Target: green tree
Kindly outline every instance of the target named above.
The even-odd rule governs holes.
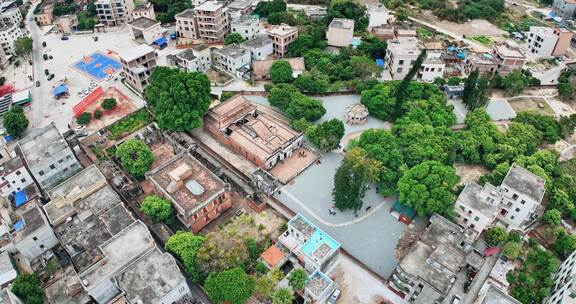
[[[298,132],[307,132],[305,131],[313,125],[304,118],[300,118],[292,121],[291,124],[292,129],[293,129]]]
[[[332,21],[333,18],[342,18],[353,19],[355,22],[355,31],[361,32],[365,30],[368,24],[368,20],[366,16],[366,7],[363,5],[350,0],[331,0],[327,9],[326,19],[328,23]]]
[[[158,222],[167,221],[171,220],[173,216],[173,208],[171,202],[161,197],[154,195],[148,195],[143,201],[139,209],[146,215],[151,218],[154,222]]]
[[[26,304],[43,304],[43,292],[40,280],[36,274],[19,274],[13,282],[12,285],[11,291],[17,296]]]
[[[274,0],[272,1],[263,1],[258,3],[254,12],[256,14],[257,14],[262,17],[266,17],[273,13],[285,11],[286,11],[287,4],[282,0]]]
[[[150,83],[145,90],[145,96],[148,103],[155,112],[157,121],[160,128],[172,131],[189,131],[202,125],[203,116],[209,108],[211,102],[210,93],[210,82],[205,74],[194,72],[192,73],[184,72],[166,67],[156,67],[150,78]]]
[[[308,121],[311,122],[315,121],[319,119],[326,113],[326,109],[324,108],[322,104],[319,100],[313,99],[301,94],[295,96],[285,112],[286,116],[292,120],[297,119],[304,118]]]
[[[451,86],[455,86],[460,84],[462,80],[458,77],[453,76],[448,78],[447,84]],[[475,72],[475,71],[473,71],[468,78],[476,73]],[[465,87],[464,92],[466,92],[466,88]],[[476,76],[475,76],[476,78],[478,77]]]
[[[283,23],[292,26],[298,25],[298,21],[291,12],[288,12],[284,11],[282,12],[275,12],[269,15],[268,18],[268,23],[271,24],[278,25]]]
[[[100,110],[95,110],[93,115],[94,119],[100,119],[102,116],[102,111]]]
[[[288,277],[289,284],[293,289],[298,290],[303,290],[306,282],[308,278],[308,275],[306,271],[300,268],[299,269],[295,269],[291,271]]]
[[[117,103],[116,99],[112,98],[107,98],[105,99],[104,99],[101,105],[103,109],[107,110],[111,110],[115,108],[117,105]]]
[[[92,116],[93,115],[89,112],[84,112],[79,116],[78,116],[76,120],[77,124],[82,125],[86,125],[90,123]]]
[[[509,96],[514,96],[519,94],[527,87],[529,83],[528,79],[521,70],[514,70],[502,78],[502,85],[506,91]]]
[[[546,211],[545,211],[541,219],[543,223],[555,226],[559,226],[561,224],[562,214],[559,210],[554,209],[550,209]]]
[[[240,43],[244,41],[244,38],[238,33],[234,32],[229,34],[224,37],[224,45],[236,44]]]
[[[290,289],[286,288],[279,288],[271,296],[273,304],[289,304],[293,303],[294,299],[295,299],[294,294]]]
[[[273,63],[270,69],[270,78],[274,84],[281,83],[289,83],[293,81],[292,68],[288,61],[282,60],[278,60]]]
[[[427,55],[426,49],[423,49],[417,58],[415,62],[411,67],[409,71],[400,83],[395,90],[396,103],[395,112],[398,117],[402,113],[402,109],[404,101],[409,97],[407,93],[408,88],[410,84],[414,78],[421,67],[423,62]]]
[[[199,271],[196,257],[199,250],[203,243],[204,239],[202,236],[196,235],[190,232],[179,231],[172,235],[165,244],[165,249],[179,260],[182,264],[185,271],[191,280],[197,283],[201,281],[201,276]]]
[[[344,135],[344,125],[341,120],[336,119],[332,119],[321,123],[317,125],[314,125],[306,129],[306,135],[310,140],[317,148],[323,152],[327,152],[338,148],[340,141]]]
[[[504,246],[502,252],[502,254],[506,257],[510,259],[515,259],[519,256],[521,248],[521,244],[519,242],[509,241]]]
[[[431,215],[435,213],[450,216],[451,214],[455,196],[452,190],[456,184],[458,178],[453,167],[445,165],[437,161],[426,161],[405,171],[399,180],[397,185],[400,202],[415,209],[420,216],[427,215]]]
[[[269,276],[267,275],[263,275],[256,279],[255,286],[255,292],[258,297],[265,300],[270,298],[273,292],[273,290],[277,283]]]
[[[154,156],[149,146],[144,143],[143,141],[135,139],[129,139],[119,145],[116,151],[116,156],[119,160],[122,168],[132,175],[141,178],[150,168],[154,160]]]
[[[573,88],[570,82],[562,82],[562,83],[558,83],[557,87],[558,93],[561,99],[566,100],[570,100],[572,97],[574,89]]]
[[[484,107],[487,103],[489,99],[488,93],[491,86],[490,79],[485,75],[480,76],[477,69],[472,72],[466,80],[464,84],[463,98],[463,102],[469,110],[473,110],[477,108]]]
[[[175,21],[174,15],[185,10],[192,7],[192,3],[188,0],[153,0],[150,2],[154,5],[154,9],[156,14],[156,20],[157,20],[163,23],[169,23]]]
[[[371,77],[375,74],[379,72],[380,70],[375,61],[367,57],[363,56],[354,56],[350,58],[349,64],[356,76],[362,80],[366,80]]]
[[[374,35],[366,34],[362,36],[361,44],[356,47],[357,51],[373,59],[381,59],[385,57],[386,50],[387,48],[387,44]]]
[[[255,289],[255,280],[244,272],[241,268],[234,268],[226,271],[215,273],[210,273],[205,282],[204,288],[210,299],[216,304],[226,303],[235,304],[244,304],[253,293]]]
[[[366,151],[360,148],[353,148],[347,152],[340,166],[337,170],[334,179],[334,187],[332,193],[333,199],[337,208],[341,210],[351,209],[355,212],[361,208],[363,203],[363,198],[367,189],[367,183],[377,181],[377,175],[379,168],[379,163],[368,158]]]
[[[496,246],[507,239],[508,235],[507,231],[504,228],[500,227],[492,227],[488,229],[487,229],[484,237],[489,246]]]
[[[560,227],[555,230],[556,239],[554,243],[551,248],[554,253],[562,260],[566,259],[570,254],[576,250],[576,235],[571,234],[567,233],[565,229]]]
[[[14,43],[15,53],[18,56],[25,56],[29,55],[32,51],[33,46],[33,42],[32,38],[28,37],[21,37],[16,39]]]
[[[29,122],[23,111],[21,107],[17,106],[13,106],[12,108],[3,115],[3,124],[8,134],[13,136],[18,137],[25,131],[29,124]]]
[[[562,127],[560,124],[560,122],[551,116],[545,116],[537,113],[531,112],[521,112],[512,120],[515,121],[534,126],[538,131],[542,132],[544,138],[548,143],[553,144],[562,138]]]

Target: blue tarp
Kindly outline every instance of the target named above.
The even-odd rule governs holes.
[[[551,11],[548,15],[549,18],[553,18],[557,17],[557,14],[553,11]]]
[[[162,37],[160,38],[159,38],[153,42],[155,45],[160,46],[167,44],[168,44],[168,42],[166,38]]]
[[[16,231],[18,231],[24,228],[24,224],[25,224],[23,220],[22,219],[20,220],[13,225],[13,229]]]
[[[27,197],[23,189],[20,191],[15,193],[14,198],[16,208],[21,206],[27,202]]]
[[[6,135],[5,137],[4,135],[4,140],[7,142],[11,142],[13,139],[14,138],[10,135]]]
[[[465,53],[461,51],[456,54],[456,55],[458,58],[465,59]]]
[[[456,51],[457,51],[457,48],[453,46],[450,46],[446,49],[449,51],[453,51],[451,52]]]
[[[53,94],[56,98],[57,97],[68,92],[68,87],[66,86],[68,85],[62,84],[53,89]]]
[[[376,63],[378,66],[383,68],[384,66],[384,60],[379,58],[380,59],[376,59]]]

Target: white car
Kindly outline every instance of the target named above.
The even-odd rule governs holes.
[[[327,303],[330,304],[336,304],[341,292],[340,289],[336,289],[332,294],[328,300]]]
[[[86,129],[86,126],[84,125],[80,125],[76,127],[77,132],[78,131],[81,131]]]

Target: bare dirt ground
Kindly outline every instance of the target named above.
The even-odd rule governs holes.
[[[480,35],[497,37],[502,36],[505,32],[493,24],[488,21],[482,19],[478,19],[472,20],[462,24],[451,22],[444,20],[440,20],[430,11],[422,11],[419,17],[424,20],[434,24],[440,28],[444,29],[448,31],[462,35],[472,35],[476,36]]]
[[[94,113],[94,111],[98,110],[102,111],[102,117],[99,119],[92,119],[87,127],[87,131],[96,131],[101,129],[134,112],[137,108],[134,101],[114,87],[110,87],[104,94],[103,96],[88,107],[84,112]],[[116,99],[117,104],[115,108],[109,111],[102,109],[101,104],[106,98],[112,98]],[[75,120],[73,120],[73,126],[77,126]]]
[[[551,116],[555,114],[553,110],[547,103],[544,98],[538,97],[519,97],[517,98],[512,98],[508,100],[510,105],[517,113],[525,111],[533,111],[543,115],[551,115]]]
[[[406,255],[414,243],[418,240],[420,233],[421,232],[413,227],[410,227],[404,231],[401,236],[396,246],[395,255],[396,259],[400,260]]]
[[[459,184],[465,184],[471,181],[478,181],[481,176],[490,173],[488,169],[480,165],[457,164],[455,166],[456,173],[460,178]]]

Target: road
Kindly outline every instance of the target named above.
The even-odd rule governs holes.
[[[34,81],[40,81],[40,87],[32,86],[31,91],[33,101],[28,114],[28,118],[30,122],[30,127],[41,127],[46,125],[50,122],[45,119],[46,107],[49,105],[47,97],[51,94],[51,90],[50,85],[42,75],[44,75],[43,68],[42,47],[43,35],[36,23],[37,22],[30,21],[30,17],[33,20],[33,14],[35,7],[41,2],[36,2],[31,6],[25,19],[25,23],[33,42],[32,60],[34,65],[33,72]]]

